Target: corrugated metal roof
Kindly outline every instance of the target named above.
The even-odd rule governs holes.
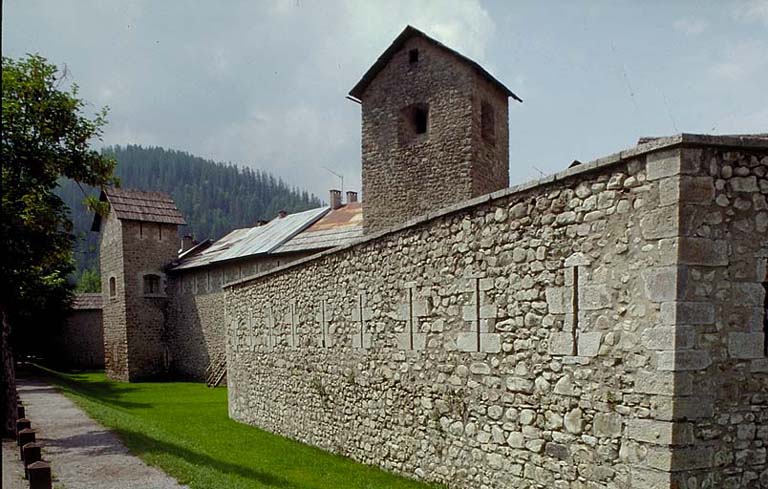
[[[274,253],[283,253],[326,249],[347,244],[363,236],[363,221],[362,206],[360,202],[348,204],[338,209],[332,210],[308,228],[275,250]]]
[[[115,213],[117,218],[123,220],[132,220],[170,224],[185,225],[186,221],[170,196],[162,192],[153,192],[128,189],[109,188],[102,191],[100,200],[109,202],[111,212]],[[96,214],[91,230],[98,231],[100,227],[101,216]]]
[[[101,310],[103,306],[103,298],[101,293],[83,293],[74,295],[71,307],[74,310]]]
[[[251,256],[268,254],[324,216],[329,211],[329,207],[320,207],[274,219],[265,225],[235,230],[215,242],[209,247],[196,254],[183,258],[180,263],[172,268],[178,270],[203,266],[229,260]]]

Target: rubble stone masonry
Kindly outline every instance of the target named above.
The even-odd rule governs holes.
[[[765,141],[683,135],[653,142],[541,180],[474,199],[375,234],[358,243],[298,261],[225,288],[230,416],[237,420],[403,474],[465,488],[643,489],[768,488],[768,363],[765,350],[765,289],[768,248],[768,145]]]

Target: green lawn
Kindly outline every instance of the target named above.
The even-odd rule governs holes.
[[[95,419],[118,434],[130,450],[148,463],[160,468],[183,483],[197,489],[272,488],[294,488],[298,489],[323,488],[425,488],[433,487],[387,473],[378,469],[230,420],[227,415],[227,388],[209,389],[202,384],[177,382],[125,384],[107,380],[104,373],[65,374],[46,370],[43,375]]]

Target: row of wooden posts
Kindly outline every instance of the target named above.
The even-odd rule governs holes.
[[[17,414],[16,431],[20,457],[24,464],[25,472],[25,477],[29,482],[30,489],[52,489],[52,477],[50,464],[42,459],[42,444],[36,441],[36,431],[31,428],[31,422],[26,416],[25,408],[20,399],[17,408]]]

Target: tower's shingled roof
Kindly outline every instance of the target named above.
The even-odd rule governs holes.
[[[410,39],[414,37],[419,37],[425,39],[433,45],[457,58],[470,66],[481,76],[496,86],[508,96],[522,103],[522,100],[508,88],[476,62],[430,37],[423,32],[409,25],[402,32],[382,54],[363,76],[359,82],[353,87],[349,94],[353,97],[360,99],[368,86],[378,74],[389,62],[394,55],[399,52],[405,43]]]
[[[109,188],[102,191],[100,199],[109,203],[111,212],[115,212],[117,218],[123,220],[131,220],[169,224],[185,225],[186,221],[170,196],[162,192],[152,192],[128,189]],[[100,227],[101,216],[97,214],[94,219],[92,230],[99,231]]]

